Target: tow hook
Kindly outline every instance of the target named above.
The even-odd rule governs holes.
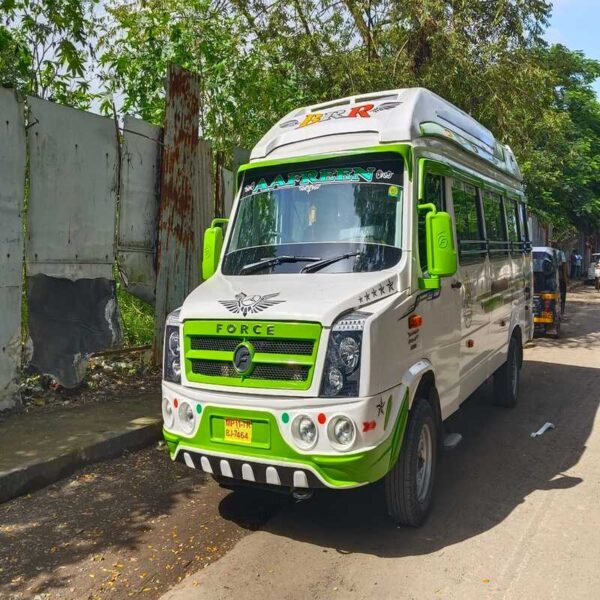
[[[299,501],[303,501],[308,500],[312,497],[314,493],[312,489],[298,488],[294,488],[292,491],[292,496],[295,500]]]

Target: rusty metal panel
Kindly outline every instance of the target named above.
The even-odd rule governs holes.
[[[122,338],[112,269],[115,257],[115,234],[118,140],[113,120],[34,98],[28,98],[29,112],[28,148],[30,169],[29,220],[27,255],[27,288],[29,332],[33,343],[32,365],[41,372],[54,376],[64,387],[75,387],[83,377],[89,354],[120,343]]]
[[[159,203],[160,163],[162,128],[132,117],[126,116],[124,120],[124,128],[121,156],[121,174],[117,255],[121,280],[128,291],[145,301],[154,304],[156,280],[155,261],[155,253],[157,237],[157,222]]]
[[[167,314],[182,304],[186,296],[200,281],[200,249],[201,245],[199,195],[200,146],[198,138],[200,99],[200,85],[199,76],[172,64],[168,70],[163,152],[161,166],[161,196],[159,218],[159,238],[157,252],[157,279],[155,313],[155,362],[160,362],[164,324]]]
[[[0,410],[14,407],[18,401],[18,387],[17,383],[20,366],[21,352],[21,308],[23,247],[22,222],[26,160],[25,130],[22,103],[18,102],[13,91],[0,86]]]

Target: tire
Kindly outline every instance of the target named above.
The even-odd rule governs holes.
[[[395,523],[412,527],[419,527],[423,522],[430,511],[437,463],[437,433],[436,420],[431,405],[426,399],[418,397],[414,400],[399,457],[391,471],[385,476],[385,494],[388,514]]]
[[[506,362],[495,372],[493,377],[494,383],[494,405],[510,408],[514,407],[517,402],[520,379],[520,369],[522,348],[516,336],[513,336],[510,341]]]

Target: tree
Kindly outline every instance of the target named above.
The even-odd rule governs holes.
[[[99,19],[93,12],[99,0],[0,0],[0,77],[4,85],[11,85],[26,93],[82,108],[88,107],[91,99],[88,62],[93,58],[93,43]]]

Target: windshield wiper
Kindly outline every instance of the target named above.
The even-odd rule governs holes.
[[[317,261],[312,264],[307,265],[301,269],[300,273],[307,273],[319,271],[323,268],[341,260],[361,255],[364,253],[360,251],[354,251],[356,252],[347,253],[340,255]]]
[[[316,257],[294,256],[290,255],[284,255],[270,258],[263,258],[258,262],[247,264],[241,269],[240,273],[251,272],[264,268],[284,263],[307,262],[318,262],[322,259]]]

